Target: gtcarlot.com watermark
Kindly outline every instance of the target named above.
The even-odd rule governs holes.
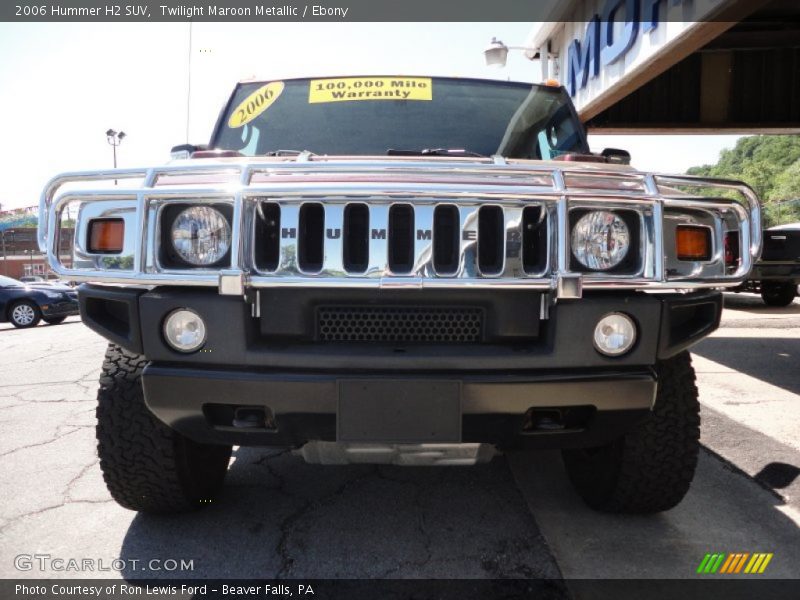
[[[171,572],[194,571],[194,559],[151,558],[147,559],[125,558],[91,558],[59,557],[48,554],[18,554],[14,560],[14,567],[20,571],[61,572],[127,572],[136,571]]]

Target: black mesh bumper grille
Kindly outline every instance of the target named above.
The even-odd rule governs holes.
[[[338,342],[401,342],[476,343],[482,341],[484,311],[480,308],[458,307],[317,307],[317,336],[319,341]]]

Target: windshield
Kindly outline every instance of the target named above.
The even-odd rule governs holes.
[[[18,281],[12,278],[4,276],[0,276],[0,287],[22,287],[23,285]]]
[[[249,156],[264,155],[282,150],[301,151],[332,155],[385,155],[391,149],[395,154],[428,152],[434,154],[500,155],[513,158],[551,159],[568,152],[588,152],[585,135],[563,88],[483,80],[415,77],[349,77],[332,79],[301,79],[240,84],[235,91],[211,141],[212,148],[237,151]]]

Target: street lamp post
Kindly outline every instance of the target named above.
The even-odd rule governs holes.
[[[526,46],[508,46],[498,39],[493,37],[490,43],[484,50],[485,61],[487,66],[505,67],[509,50],[522,50],[530,60],[539,60],[541,67],[541,73],[543,81],[550,82],[550,67],[549,60],[558,58],[558,54],[550,51],[550,42],[544,47],[538,49]],[[554,75],[558,77],[558,66],[556,62],[554,66]]]
[[[5,229],[0,232],[0,241],[2,245],[3,266],[4,274],[8,276],[8,269],[6,249],[5,236]]]
[[[34,255],[34,250],[30,249],[26,249],[24,252],[29,256],[29,269],[30,271],[29,273],[32,277],[34,274],[34,265],[33,261]]]
[[[115,170],[117,167],[117,158],[116,149],[121,143],[126,136],[125,132],[122,131],[118,132],[112,129],[106,130],[107,143],[112,146],[113,152],[113,166]],[[117,181],[115,178],[114,184],[117,185]]]

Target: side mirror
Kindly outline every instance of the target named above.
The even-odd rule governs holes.
[[[600,153],[605,158],[607,163],[616,164],[629,165],[631,162],[631,156],[629,152],[623,149],[607,148]]]
[[[173,160],[189,159],[194,152],[208,149],[208,144],[202,144],[197,145],[191,144],[183,144],[172,147],[170,154],[170,158]]]

